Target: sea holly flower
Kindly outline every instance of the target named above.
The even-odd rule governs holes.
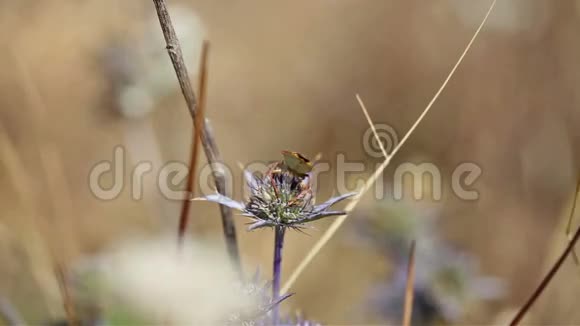
[[[310,186],[310,177],[298,175],[287,169],[281,169],[279,163],[270,166],[269,170],[262,176],[245,172],[246,181],[250,191],[249,199],[245,203],[234,200],[218,193],[195,199],[215,202],[224,205],[242,212],[242,215],[246,216],[253,220],[248,229],[253,230],[265,227],[279,227],[297,229],[305,228],[305,224],[325,217],[345,215],[346,211],[329,210],[331,206],[343,200],[355,196],[354,192],[341,195],[331,198],[322,204],[316,205],[313,192]]]
[[[349,193],[334,197],[319,205],[315,205],[315,201],[313,191],[310,185],[310,173],[312,169],[312,163],[298,152],[283,151],[284,160],[271,165],[267,172],[263,175],[251,174],[245,171],[244,175],[250,191],[249,197],[245,203],[236,201],[219,193],[196,199],[215,202],[240,211],[252,220],[249,230],[267,227],[275,228],[272,288],[272,297],[275,302],[284,297],[280,295],[281,265],[285,231],[287,228],[299,230],[305,228],[307,223],[330,216],[346,215],[346,211],[338,211],[330,210],[331,206],[347,198],[354,196],[357,193]],[[278,304],[271,307],[271,316],[268,320],[267,325],[281,325]]]

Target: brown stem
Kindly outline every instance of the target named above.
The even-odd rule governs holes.
[[[200,76],[198,96],[199,96],[199,106],[194,121],[193,135],[189,174],[186,189],[187,196],[183,202],[179,223],[178,232],[178,241],[181,246],[182,245],[187,226],[191,204],[191,200],[194,196],[195,181],[197,166],[199,147],[201,136],[201,131],[203,127],[202,123],[204,118],[204,114],[206,99],[207,63],[209,44],[206,40],[203,44],[202,51],[200,69]]]
[[[563,263],[572,251],[576,243],[580,237],[580,227],[579,227],[561,255],[549,271],[542,280],[538,286],[519,311],[511,322],[510,324],[511,326],[518,325],[521,321],[527,312],[544,291],[547,286],[561,267]]]
[[[195,96],[189,78],[178,39],[170,19],[165,0],[153,0],[166,43],[166,47],[174,68],[180,87],[188,108],[192,117],[195,122],[197,105]],[[215,181],[216,189],[222,195],[229,196],[226,190],[226,182],[223,170],[219,163],[221,160],[208,120],[206,118],[203,122],[203,130],[201,136],[201,142],[203,146],[205,154],[212,169],[213,175]],[[226,241],[228,253],[235,267],[241,272],[241,268],[235,226],[232,215],[231,209],[223,205],[219,205],[222,218],[223,230]]]
[[[70,290],[64,267],[62,263],[58,262],[54,266],[55,271],[55,275],[57,279],[63,298],[64,309],[68,325],[72,326],[76,326],[80,325],[73,299]]]
[[[576,184],[575,194],[573,200],[570,214],[568,220],[565,233],[569,240],[570,242],[570,235],[572,228],[572,222],[575,215],[576,208],[576,204],[580,190],[580,180],[578,180]],[[572,253],[572,254],[574,261],[576,265],[580,265],[580,260],[577,254],[573,248]]]
[[[410,251],[409,250],[407,273],[407,277],[405,294],[404,309],[403,321],[402,325],[407,326],[411,326],[411,320],[413,307],[414,289],[415,260],[415,241],[412,241]]]

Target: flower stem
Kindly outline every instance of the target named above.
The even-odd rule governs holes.
[[[272,300],[275,301],[280,297],[281,269],[282,253],[285,231],[285,228],[280,226],[276,226],[275,229],[274,251],[273,272],[273,283],[272,287],[273,295]],[[276,305],[272,310],[273,325],[277,325],[279,322],[279,305]]]

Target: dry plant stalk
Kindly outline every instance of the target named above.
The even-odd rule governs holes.
[[[571,235],[572,227],[572,222],[575,215],[578,194],[580,191],[580,179],[579,179],[576,184],[575,195],[572,204],[570,215],[567,224],[565,233],[569,241],[573,240],[572,239]],[[572,251],[572,256],[576,265],[580,265],[580,260],[574,248]]]
[[[553,278],[559,270],[568,256],[573,252],[576,244],[580,238],[580,227],[578,227],[572,238],[571,237],[564,250],[556,261],[524,304],[510,323],[510,325],[518,325],[535,302],[539,298]],[[580,193],[580,188],[577,185],[573,201],[576,202]],[[572,220],[575,209],[575,203],[574,205],[569,218],[569,222]]]
[[[408,257],[408,265],[406,277],[406,282],[402,326],[410,326],[412,319],[413,302],[414,294],[414,285],[415,263],[415,241],[412,241]],[[363,101],[357,93],[356,98],[373,132],[373,134],[386,160],[389,160],[389,155],[386,151],[382,142],[380,139],[369,113]]]
[[[403,326],[410,326],[411,324],[413,307],[414,291],[415,260],[415,254],[416,242],[412,241],[409,253],[408,260],[407,277],[406,282],[405,299],[404,303]]]
[[[411,326],[412,317],[414,292],[415,257],[415,241],[412,241],[408,257],[408,265],[406,277],[406,282],[402,326]],[[380,139],[369,113],[364,103],[359,94],[355,94],[360,107],[364,114],[367,121],[371,127],[374,136],[386,160],[389,160],[389,155],[386,151],[382,142]]]
[[[55,274],[58,281],[63,298],[64,309],[66,315],[67,325],[72,326],[76,326],[80,325],[80,324],[74,303],[74,300],[71,294],[66,275],[64,264],[57,262],[55,264]]]
[[[209,48],[209,42],[204,40],[202,51],[200,65],[199,90],[198,89],[199,102],[199,106],[194,120],[192,146],[188,179],[186,190],[188,197],[184,199],[179,222],[178,233],[179,246],[183,243],[183,241],[187,226],[191,204],[191,198],[194,198],[197,165],[199,146],[201,139],[201,131],[203,127],[202,122],[204,118],[204,113],[206,101],[207,75],[207,63]]]
[[[367,180],[363,186],[359,191],[359,195],[348,204],[345,208],[347,215],[337,217],[337,218],[325,232],[294,270],[287,281],[282,290],[283,293],[287,292],[297,279],[318,253],[332,237],[344,222],[350,213],[356,206],[362,197],[370,188],[389,164],[393,157],[402,147],[414,131],[430,110],[433,105],[443,91],[468,52],[488,19],[497,1],[493,0],[485,16],[454,66],[438,90],[412,126],[388,157],[375,171]],[[378,137],[374,129],[373,132],[375,132],[375,137]],[[374,124],[371,122],[371,128]]]
[[[153,0],[166,43],[166,48],[174,68],[183,95],[193,120],[196,120],[197,103],[196,98],[191,85],[188,72],[183,57],[180,45],[168,12],[165,0]],[[205,154],[212,169],[216,189],[221,195],[230,196],[227,192],[225,177],[225,173],[220,165],[221,159],[208,120],[204,118],[201,136],[201,142],[203,146]],[[223,230],[226,242],[227,251],[236,269],[241,273],[241,267],[235,227],[231,209],[223,205],[219,205],[222,219]]]

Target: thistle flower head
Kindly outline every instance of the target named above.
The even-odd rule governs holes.
[[[330,216],[337,216],[347,214],[343,211],[328,210],[331,206],[347,198],[354,196],[357,193],[349,193],[334,197],[319,205],[315,205],[315,200],[313,192],[310,186],[310,176],[297,174],[284,165],[283,161],[270,166],[269,170],[264,175],[251,174],[245,171],[245,178],[250,190],[249,198],[246,203],[238,202],[220,194],[215,194],[197,199],[212,201],[241,211],[243,215],[249,217],[253,222],[249,225],[249,230],[265,227],[281,227],[297,229],[304,228],[306,223]]]
[[[244,214],[258,221],[262,221],[276,225],[293,225],[298,223],[302,220],[311,217],[314,209],[313,204],[314,198],[307,178],[304,179],[297,177],[289,171],[285,171],[274,168],[267,173],[264,178],[255,178],[250,187],[251,193],[249,200],[245,205]]]

